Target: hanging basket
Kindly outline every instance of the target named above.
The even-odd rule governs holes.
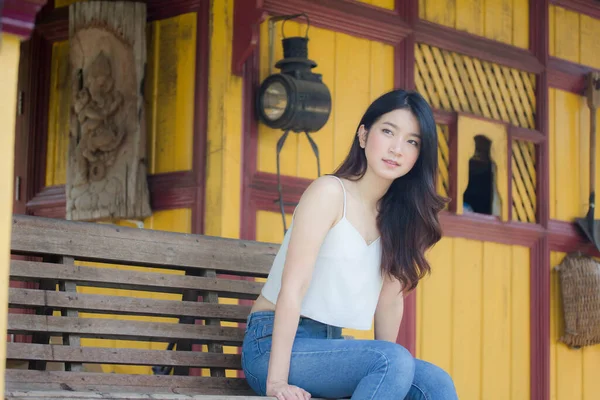
[[[600,344],[600,263],[591,257],[575,254],[568,254],[556,268],[559,274],[559,281],[562,297],[564,324],[564,331],[559,340],[569,346],[575,348]]]

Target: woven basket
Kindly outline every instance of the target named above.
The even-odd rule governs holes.
[[[560,339],[560,341],[571,347],[591,346],[600,343],[600,263],[590,257],[579,254],[568,254],[556,268],[559,273],[559,280],[561,289],[564,321],[564,332]]]

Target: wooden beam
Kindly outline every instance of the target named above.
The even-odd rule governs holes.
[[[29,38],[35,26],[35,22],[36,16],[40,9],[46,4],[47,0],[4,0],[3,7],[0,3],[0,32],[10,33],[19,36],[23,39]]]

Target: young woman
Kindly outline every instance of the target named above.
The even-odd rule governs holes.
[[[442,237],[437,215],[446,201],[435,192],[435,178],[437,170],[437,134],[432,112],[428,104],[418,93],[396,90],[385,94],[371,104],[360,122],[349,155],[333,176],[324,176],[314,181],[304,193],[294,213],[293,220],[275,259],[267,281],[249,316],[242,352],[242,364],[248,383],[257,394],[272,396],[280,400],[307,399],[311,397],[391,400],[412,399],[443,400],[458,399],[450,376],[436,366],[413,358],[407,350],[395,343],[403,312],[403,294],[415,288],[418,281],[431,269],[423,253]],[[341,328],[370,330],[374,319],[375,340],[344,340],[341,336]]]

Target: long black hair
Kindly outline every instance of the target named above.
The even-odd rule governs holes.
[[[414,166],[407,174],[394,180],[387,192],[379,201],[377,223],[381,235],[382,251],[382,260],[381,267],[382,273],[395,277],[400,281],[404,290],[409,291],[415,288],[419,280],[430,271],[430,266],[425,257],[425,251],[439,241],[442,236],[438,215],[448,200],[437,194],[435,185],[438,166],[438,142],[436,126],[432,110],[424,98],[418,92],[399,90],[394,90],[383,95],[373,102],[362,117],[356,132],[362,124],[368,132],[382,115],[398,109],[409,109],[418,121],[421,135],[420,153]],[[360,145],[357,134],[347,157],[333,175],[355,181],[363,177],[367,169],[367,162],[365,151]]]

